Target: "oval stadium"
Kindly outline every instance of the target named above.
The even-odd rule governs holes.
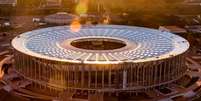
[[[105,101],[106,96],[114,96],[113,100],[117,99],[122,93],[130,95],[139,95],[143,92],[150,92],[159,87],[170,85],[178,80],[185,75],[187,71],[187,67],[185,64],[185,58],[189,45],[188,41],[177,35],[167,32],[163,32],[158,30],[141,27],[136,27],[116,25],[98,25],[94,26],[83,26],[79,31],[75,32],[68,26],[49,27],[24,33],[15,37],[12,41],[12,45],[14,49],[14,57],[15,61],[14,66],[18,74],[28,81],[32,82],[30,88],[34,92],[40,93],[50,99],[58,98],[67,99],[74,101],[73,99],[84,99],[90,101]]]

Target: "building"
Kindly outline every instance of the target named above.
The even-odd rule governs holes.
[[[49,15],[45,17],[44,18],[44,22],[50,24],[62,25],[69,24],[76,18],[76,16],[65,12],[57,12],[59,13]]]
[[[62,0],[46,0],[46,6],[49,7],[60,7],[62,4]]]
[[[66,26],[52,27],[33,31],[22,34],[13,39],[12,44],[15,50],[15,55],[14,57],[15,61],[14,66],[16,69],[18,74],[22,76],[26,80],[32,82],[28,89],[36,95],[29,93],[33,97],[39,98],[42,96],[50,100],[66,100],[79,99],[91,101],[106,101],[112,97],[114,101],[118,101],[119,98],[123,97],[124,99],[134,95],[142,96],[144,98],[151,99],[143,92],[150,92],[159,87],[168,85],[176,81],[185,75],[187,68],[185,64],[185,53],[189,47],[189,43],[184,39],[168,32],[162,32],[157,30],[140,27],[135,27],[112,25],[96,25],[98,26],[83,27],[77,32],[73,32],[70,27]],[[164,91],[161,88],[157,90]]]
[[[185,38],[187,38],[188,35],[188,31],[184,28],[183,28],[176,26],[160,26],[159,29],[160,31],[164,31],[176,34]]]
[[[176,34],[182,34],[187,33],[186,29],[178,27],[179,26],[161,26],[160,25],[159,30],[164,31],[165,31]]]
[[[188,31],[192,33],[201,34],[201,26],[199,25],[194,25],[190,26],[185,26],[185,27]]]

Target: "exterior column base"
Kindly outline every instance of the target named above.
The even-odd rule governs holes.
[[[104,94],[102,93],[96,93],[94,94],[89,94],[88,99],[88,101],[104,101]]]

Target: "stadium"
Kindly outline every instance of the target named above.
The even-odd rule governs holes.
[[[69,26],[62,26],[45,28],[24,33],[15,37],[12,41],[12,45],[15,49],[14,56],[15,61],[14,66],[18,74],[22,76],[33,83],[31,86],[38,90],[45,91],[43,94],[53,97],[63,97],[71,99],[76,98],[85,99],[89,99],[89,101],[103,101],[105,95],[110,95],[114,94],[117,96],[122,93],[139,94],[143,92],[151,91],[157,87],[168,85],[179,79],[186,74],[187,70],[185,63],[185,54],[189,47],[188,41],[178,36],[168,32],[163,32],[158,30],[141,27],[135,27],[116,25],[99,25],[95,26],[84,26],[77,32],[72,31]]]

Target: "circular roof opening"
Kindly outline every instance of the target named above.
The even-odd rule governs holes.
[[[71,45],[77,48],[89,50],[111,50],[118,49],[122,48],[126,46],[126,43],[120,40],[107,38],[84,38],[82,39],[78,39],[71,42]]]

